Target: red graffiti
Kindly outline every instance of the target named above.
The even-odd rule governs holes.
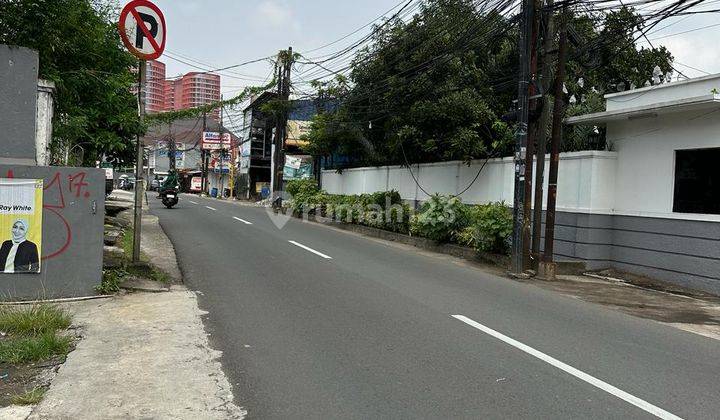
[[[65,207],[65,203],[63,191],[61,184],[61,179],[59,171],[54,177],[49,184],[44,187],[44,191],[48,191],[52,188],[55,188],[57,192],[57,197],[59,198],[59,202],[55,204],[49,204],[45,199],[43,208],[64,209]]]
[[[70,246],[72,242],[72,230],[70,225],[64,217],[57,209],[45,207],[48,211],[56,215],[60,219],[64,226],[66,231],[66,239],[64,243],[60,249],[48,255],[43,255],[42,260],[46,260],[54,258],[64,253]]]
[[[62,212],[66,207],[64,191],[65,186],[70,194],[74,194],[75,198],[83,197],[87,200],[91,195],[87,188],[89,185],[85,180],[86,172],[79,172],[73,175],[68,176],[67,184],[63,185],[61,173],[57,172],[52,179],[44,188],[45,191],[55,191],[56,202],[49,202],[46,194],[43,207],[59,219],[65,230],[65,239],[61,247],[57,250],[42,257],[42,260],[48,260],[59,256],[68,250],[72,243],[73,235],[72,227],[64,216]]]
[[[85,178],[86,174],[85,172],[81,172],[77,174],[69,177],[69,189],[71,193],[75,191],[75,197],[77,198],[81,197],[81,192],[86,199],[91,195],[89,191],[84,191],[82,190],[90,184],[85,182]]]

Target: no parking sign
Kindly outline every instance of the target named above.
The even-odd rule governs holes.
[[[166,39],[166,25],[164,16],[158,7],[154,4],[147,0],[133,0],[124,7],[120,15],[119,22],[119,31],[124,44],[133,55],[143,60],[153,60],[159,58],[164,51]]]

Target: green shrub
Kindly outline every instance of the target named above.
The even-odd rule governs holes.
[[[113,268],[109,269],[103,270],[103,274],[101,284],[95,287],[96,292],[103,295],[113,295],[121,290],[120,284],[131,274],[122,268]]]
[[[328,195],[323,191],[318,191],[312,192],[311,190],[303,191],[301,190],[291,201],[292,210],[296,214],[324,214],[324,208],[328,200]]]
[[[512,211],[506,206],[504,202],[498,202],[476,207],[473,211],[473,216],[474,220],[472,225],[475,247],[481,251],[499,253],[508,253],[509,247],[508,240],[512,233],[513,227]]]
[[[367,200],[369,204],[374,204],[380,206],[383,210],[387,210],[390,206],[402,204],[402,200],[400,194],[395,190],[391,190],[389,191],[381,191],[368,195]]]
[[[384,226],[384,229],[395,232],[405,234],[409,233],[410,227],[410,219],[413,213],[410,207],[405,204],[394,204],[390,209],[385,211],[386,218]]]
[[[468,210],[459,197],[453,197],[437,195],[433,195],[421,208],[419,212],[413,216],[410,222],[410,228],[412,233],[438,242],[448,242],[452,237],[454,232],[462,231],[468,224]]]
[[[467,247],[473,248],[477,248],[477,238],[475,226],[471,225],[459,231],[454,231],[452,237],[452,241],[460,245]]]
[[[299,194],[305,194],[309,195],[319,192],[319,189],[316,181],[311,179],[305,180],[292,180],[287,183],[286,187],[286,191],[294,197]]]

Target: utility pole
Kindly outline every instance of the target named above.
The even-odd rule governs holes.
[[[290,79],[293,62],[293,57],[292,46],[285,51],[281,51],[279,55],[279,60],[283,65],[279,67],[278,76],[278,96],[282,106],[279,117],[277,119],[274,143],[273,166],[274,173],[272,189],[275,199],[283,187],[283,173],[285,160],[284,151],[284,145],[287,127],[288,113],[286,108],[289,100],[290,90]]]
[[[536,154],[536,167],[532,241],[531,252],[534,264],[534,269],[539,269],[539,264],[541,259],[540,248],[542,229],[542,209],[544,190],[544,184],[545,158],[547,145],[548,131],[552,115],[551,110],[552,103],[549,94],[552,84],[552,52],[555,46],[555,21],[553,9],[554,0],[545,0],[548,12],[546,31],[544,35],[544,42],[542,60],[542,69],[539,84],[542,90],[543,104],[538,131]]]
[[[555,215],[557,195],[557,185],[559,162],[559,153],[562,131],[564,108],[563,86],[565,81],[566,61],[568,42],[568,32],[567,28],[568,22],[567,6],[563,6],[561,22],[558,57],[558,67],[556,71],[552,134],[551,141],[551,155],[549,173],[548,198],[546,216],[546,231],[543,261],[540,265],[540,272],[543,277],[550,279],[555,278],[556,268],[554,261],[554,245]]]
[[[176,145],[174,137],[172,134],[172,123],[168,123],[169,133],[168,146],[167,148],[168,152],[169,167],[169,171],[173,171],[176,170]]]
[[[207,170],[206,161],[206,151],[203,144],[204,137],[201,141],[201,194],[205,193],[207,185],[206,175],[207,175],[206,168]],[[203,111],[203,118],[202,134],[203,138],[207,129],[207,113]]]
[[[532,213],[533,175],[535,147],[535,141],[537,137],[537,131],[538,127],[537,120],[533,118],[528,124],[528,131],[526,144],[525,165],[525,169],[524,173],[525,177],[524,191],[523,212],[524,216],[522,229],[523,239],[523,250],[522,254],[523,260],[523,271],[533,268],[531,251],[530,249],[532,238],[531,234],[532,228],[532,224],[531,217]],[[532,29],[530,43],[530,85],[528,86],[529,104],[529,110],[532,110],[534,115],[537,108],[537,100],[532,98],[536,95],[537,76],[537,42],[539,27],[539,21],[540,15],[535,12],[532,21]],[[541,6],[541,0],[533,0],[535,11]]]
[[[133,254],[132,259],[133,263],[140,263],[140,258],[141,233],[142,213],[142,199],[144,190],[143,175],[143,160],[144,156],[140,133],[136,139],[136,151],[135,186],[134,221],[133,244]],[[138,110],[139,120],[142,126],[145,114],[145,103],[146,69],[147,64],[145,60],[139,60]]]
[[[530,40],[534,10],[534,0],[523,0],[523,6],[519,44],[519,71],[517,117],[517,130],[515,136],[515,185],[513,218],[514,218],[511,273],[520,275],[523,271],[523,225],[525,216],[524,211],[525,169],[525,160],[528,131],[528,121],[530,62]]]
[[[219,185],[218,194],[217,198],[223,198],[224,196],[223,168],[223,161],[225,153],[223,133],[223,114],[224,108],[222,105],[220,108],[220,114],[219,129],[220,141],[219,170]],[[221,94],[221,104],[223,99]]]

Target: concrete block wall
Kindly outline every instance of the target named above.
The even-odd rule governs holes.
[[[105,170],[91,168],[42,167],[32,166],[0,165],[0,177],[24,179],[44,179],[42,254],[41,274],[0,274],[0,300],[32,300],[36,299],[90,296],[95,294],[94,287],[100,284],[102,278],[105,182]]]
[[[26,165],[32,165],[36,164],[35,140],[38,86],[38,76],[39,60],[37,52],[28,48],[4,45],[0,44],[0,146],[0,163]]]

